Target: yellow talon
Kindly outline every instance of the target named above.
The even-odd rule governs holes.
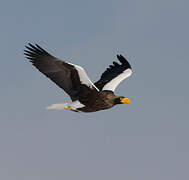
[[[72,108],[63,108],[66,110],[72,110]]]

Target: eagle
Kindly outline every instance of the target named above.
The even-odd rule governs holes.
[[[119,63],[114,61],[102,74],[99,80],[94,83],[90,80],[85,71],[82,67],[60,59],[55,57],[46,51],[41,47],[37,44],[34,45],[29,43],[25,47],[24,53],[27,59],[42,73],[51,80],[62,89],[69,95],[71,99],[71,103],[59,104],[54,104],[46,108],[52,111],[52,109],[59,110],[70,110],[76,112],[94,112],[109,109],[116,105],[121,104],[130,104],[130,99],[126,97],[122,96],[115,96],[114,92],[119,83],[132,74],[132,70],[131,66],[127,60],[121,55],[117,55],[117,59],[119,60]]]

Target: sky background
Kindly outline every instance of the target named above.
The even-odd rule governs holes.
[[[5,180],[101,180],[179,180],[189,180],[189,73],[188,69],[189,65],[189,1],[185,0],[104,0],[65,0],[59,1],[41,0],[24,1],[26,0],[8,1],[1,0],[0,13],[0,106],[0,179]],[[53,55],[84,67],[92,81],[97,81],[106,68],[115,60],[118,53],[126,56],[133,68],[133,75],[120,84],[115,93],[131,98],[131,105],[120,105],[106,111],[101,111],[94,113],[76,113],[68,111],[47,111],[46,107],[52,104],[70,101],[69,97],[58,87],[33,67],[23,56],[23,49],[28,42],[39,44]]]

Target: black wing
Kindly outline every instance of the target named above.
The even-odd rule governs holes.
[[[100,80],[99,80],[95,83],[94,83],[96,87],[100,90],[109,90],[114,91],[114,90],[119,83],[124,79],[131,75],[132,71],[130,70],[132,69],[131,66],[127,60],[121,55],[117,55],[118,60],[122,63],[120,64],[118,64],[118,63],[114,61],[112,66],[111,64],[101,76]],[[109,86],[104,89],[103,88],[109,83]],[[128,69],[128,70],[126,73],[125,71]]]
[[[35,46],[29,43],[27,47],[26,45],[27,50],[24,50],[24,53],[29,60],[30,58],[30,62],[41,72],[49,78],[61,88],[71,97],[72,101],[78,100],[80,98],[81,94],[81,89],[85,87],[85,91],[89,91],[93,89],[94,89],[94,85],[91,82],[83,69],[79,66],[72,64],[69,63],[65,61],[62,61],[53,56],[47,52],[38,45],[36,44]],[[80,76],[82,76],[82,79],[86,80],[86,84],[80,80]],[[91,87],[88,86],[91,85]]]

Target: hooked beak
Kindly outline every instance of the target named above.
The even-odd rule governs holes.
[[[120,100],[121,102],[126,104],[130,104],[130,99],[128,98],[120,98]]]

